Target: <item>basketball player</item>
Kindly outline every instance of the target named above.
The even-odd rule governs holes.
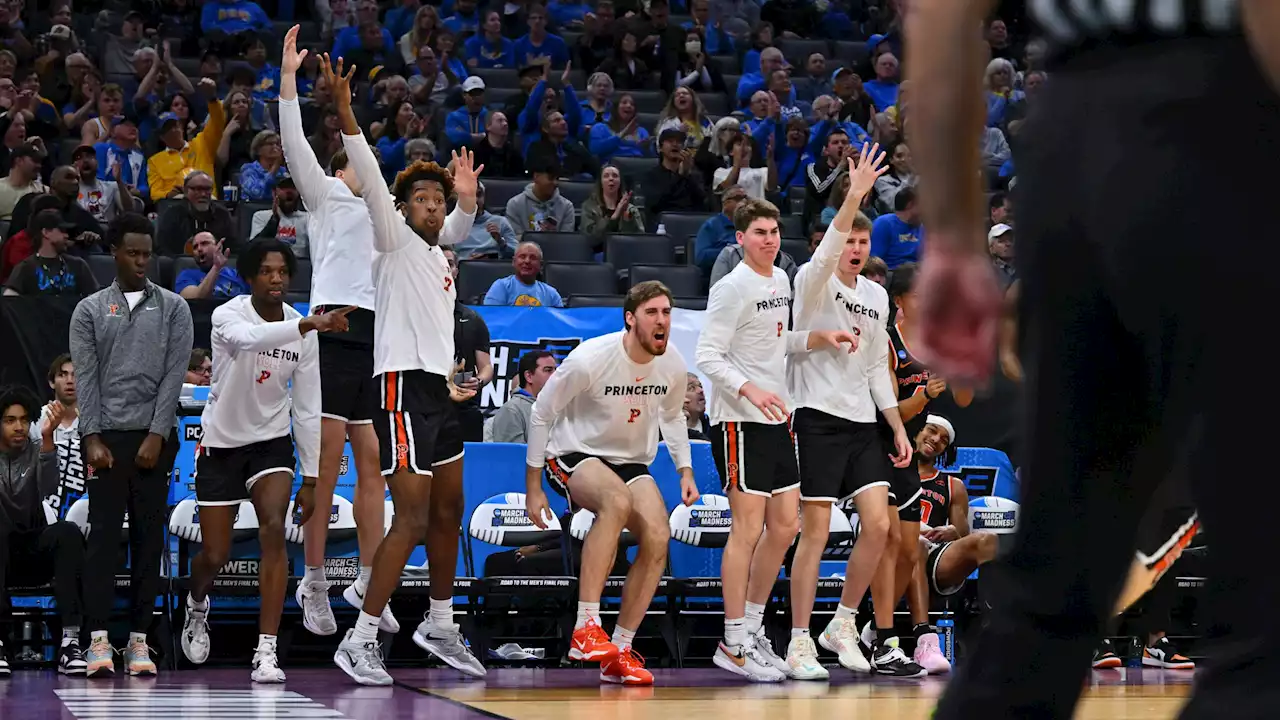
[[[896,649],[899,643],[894,626],[894,611],[899,599],[904,596],[919,560],[920,500],[920,471],[912,465],[893,468],[889,497],[897,512],[899,522],[891,524],[888,543],[871,585],[874,622],[864,625],[860,638],[862,645],[872,655],[872,665],[881,673],[877,659],[883,660],[882,664],[897,671],[889,674],[923,677],[927,672]],[[924,427],[927,406],[949,388],[947,382],[931,371],[910,351],[916,312],[914,287],[918,268],[913,262],[896,268],[889,286],[889,294],[895,306],[894,322],[889,326],[889,371],[897,387],[898,407],[909,438],[916,438]],[[951,391],[956,404],[964,408],[972,401],[972,391],[952,387]],[[895,444],[891,426],[882,422],[881,427],[886,446],[891,452]]]
[[[859,342],[852,354],[829,349],[790,357],[789,381],[796,408],[792,420],[800,472],[802,531],[792,567],[792,635],[787,654],[788,675],[796,679],[826,679],[830,673],[819,663],[809,627],[821,558],[827,544],[832,505],[851,496],[861,519],[861,532],[849,558],[841,600],[835,615],[819,639],[823,646],[837,654],[842,666],[865,673],[872,668],[857,646],[855,612],[879,564],[889,532],[889,469],[876,421],[878,411],[893,428],[898,448],[893,452],[895,464],[907,465],[912,452],[897,408],[898,397],[888,371],[888,297],[882,286],[859,275],[870,251],[871,222],[857,210],[885,168],[879,146],[864,146],[857,161],[848,159],[848,193],[811,259],[796,275],[795,325],[797,329],[852,328]],[[887,661],[876,669],[886,674],[901,674],[906,665]]]
[[[316,484],[320,435],[320,383],[316,337],[310,331],[347,330],[346,316],[354,307],[305,318],[282,300],[298,264],[291,248],[274,238],[252,242],[238,258],[237,271],[250,284],[251,294],[235,297],[213,311],[211,343],[213,366],[209,399],[200,418],[204,433],[197,448],[195,479],[197,500],[200,510],[201,552],[192,560],[186,619],[181,640],[183,652],[194,665],[207,661],[211,645],[207,621],[210,605],[208,591],[230,555],[232,530],[242,501],[250,498],[257,514],[261,552],[259,642],[253,658],[251,678],[256,683],[281,683],[286,679],[276,657],[276,642],[288,577],[284,530],[295,466],[294,449],[296,443],[303,479],[298,502],[305,520],[315,508],[305,503],[303,492]]]
[[[281,140],[289,168],[310,215],[309,230],[312,273],[311,302],[316,315],[337,307],[356,306],[347,317],[349,330],[318,335],[321,383],[321,442],[319,472],[314,488],[304,488],[304,503],[314,507],[330,507],[343,459],[346,441],[350,441],[357,480],[353,504],[360,558],[359,576],[343,593],[344,599],[359,610],[370,578],[372,560],[384,533],[385,482],[379,471],[377,437],[371,422],[378,413],[378,390],[373,374],[374,310],[375,297],[371,277],[373,257],[373,229],[356,174],[349,170],[346,150],[339,150],[330,162],[334,177],[325,175],[304,132],[297,92],[296,73],[308,51],[297,51],[297,25],[285,35],[281,72],[280,102]],[[329,513],[315,513],[304,527],[305,571],[295,596],[304,613],[303,626],[316,635],[333,635],[338,627],[329,604],[329,584],[323,573]],[[400,626],[388,604],[382,611],[379,629],[394,634]]]
[[[1276,682],[1280,620],[1271,608],[1280,592],[1280,576],[1257,558],[1272,534],[1269,523],[1241,522],[1239,496],[1225,490],[1221,480],[1255,474],[1255,454],[1242,450],[1238,422],[1275,403],[1276,390],[1266,381],[1241,390],[1241,339],[1256,337],[1256,316],[1246,310],[1272,303],[1280,246],[1259,234],[1254,212],[1224,213],[1202,206],[1206,194],[1232,198],[1233,207],[1262,208],[1275,203],[1269,182],[1279,150],[1280,4],[1270,0],[1190,0],[1186,2],[1102,3],[1044,0],[1027,4],[1029,17],[1055,46],[1048,59],[1050,78],[1022,132],[1029,138],[1018,161],[1019,272],[1028,445],[1021,523],[1008,559],[1009,588],[939,704],[936,718],[1071,716],[1093,646],[1115,605],[1149,499],[1183,447],[1196,505],[1213,547],[1206,573],[1215,614],[1213,662],[1200,670],[1183,718],[1273,718],[1280,696]],[[913,94],[912,145],[929,239],[923,264],[920,339],[928,360],[951,379],[985,378],[992,370],[1000,298],[980,226],[977,135],[985,113],[979,84],[987,54],[976,32],[992,2],[915,0],[907,18]],[[1203,108],[1233,119],[1230,153],[1203,142]],[[1193,278],[1228,277],[1232,279],[1206,296]],[[1206,252],[1205,239],[1233,238],[1239,247]]]
[[[778,682],[786,678],[791,667],[774,652],[762,626],[764,611],[786,552],[798,532],[800,478],[788,420],[785,353],[857,345],[857,339],[849,330],[788,332],[791,291],[787,274],[773,265],[781,243],[777,208],[762,200],[747,200],[734,211],[736,239],[744,249],[744,260],[712,287],[696,352],[697,366],[712,384],[710,411],[713,456],[730,502],[733,521],[721,564],[725,612],[725,634],[713,660],[719,667],[757,682]]]
[[[452,174],[433,162],[416,161],[397,175],[390,192],[383,190],[379,163],[363,135],[351,106],[351,80],[355,67],[344,73],[341,57],[334,68],[327,56],[321,67],[333,91],[351,169],[357,174],[374,227],[373,278],[376,298],[374,371],[378,376],[382,414],[374,423],[379,441],[381,472],[387,480],[396,511],[392,526],[378,548],[359,619],[335,652],[335,663],[357,682],[367,685],[391,685],[377,642],[379,615],[396,586],[412,549],[427,535],[429,518],[437,515],[433,503],[461,503],[460,473],[463,445],[451,403],[448,379],[454,366],[453,321],[456,287],[439,244],[456,245],[469,231],[474,219],[479,172],[469,151],[454,154]],[[429,617],[420,624],[413,639],[422,647],[448,648],[443,658],[456,668],[463,664],[479,675],[484,671],[467,647],[456,625],[441,627]],[[444,491],[436,494],[432,480],[436,473],[451,479],[438,486]],[[456,191],[457,206],[446,218],[446,201]],[[457,528],[449,530],[456,542]]]
[[[532,409],[526,475],[528,515],[542,529],[550,512],[542,485],[544,463],[553,488],[570,499],[571,505],[596,513],[582,550],[577,617],[569,654],[571,659],[601,663],[601,681],[629,685],[652,685],[653,677],[631,646],[664,570],[670,534],[666,506],[649,469],[657,453],[659,430],[680,475],[682,503],[690,506],[699,496],[694,480],[683,408],[687,368],[679,352],[668,346],[671,323],[672,294],[660,281],[648,281],[632,286],[623,305],[624,330],[587,340],[571,351],[539,395]],[[612,640],[599,626],[600,597],[617,552],[619,538],[624,528],[638,537],[638,553],[628,573]]]

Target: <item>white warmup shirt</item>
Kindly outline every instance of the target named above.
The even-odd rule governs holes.
[[[890,377],[887,323],[889,317],[887,292],[877,282],[859,278],[853,288],[842,283],[834,273],[848,238],[832,225],[827,230],[811,259],[800,268],[795,279],[794,323],[797,330],[849,330],[859,337],[858,347],[852,355],[845,349],[825,349],[789,356],[788,361],[789,388],[795,406],[813,409],[853,422],[871,423],[876,421],[877,411],[897,406],[896,388]]]
[[[307,251],[312,263],[312,286],[310,300],[313,306],[357,306],[371,311],[375,310],[375,297],[372,279],[373,249],[373,227],[365,201],[353,194],[341,180],[328,176],[320,166],[303,129],[299,102],[280,98],[279,103],[282,146],[287,164],[307,211]],[[386,185],[379,175],[378,186]]]
[[[781,268],[772,267],[772,277],[759,276],[744,260],[711,288],[696,352],[697,367],[711,382],[709,414],[711,423],[733,422],[780,423],[767,417],[738,392],[747,381],[782,398],[787,410],[791,410],[786,381],[786,352],[804,352],[808,334],[788,332],[791,291],[788,275]]]
[[[547,457],[558,457],[568,453],[582,453],[616,464],[651,464],[656,457],[660,430],[677,469],[691,467],[691,456],[683,408],[688,367],[674,346],[669,343],[665,352],[644,364],[634,363],[623,346],[624,330],[586,340],[570,352],[539,394],[532,410],[527,447],[527,465],[542,468]]]
[[[247,294],[228,300],[213,312],[211,343],[213,367],[209,397],[201,418],[203,432],[200,445],[218,448],[234,448],[289,435],[291,415],[293,436],[304,477],[317,477],[319,460],[321,395],[317,336],[314,332],[303,337],[299,330],[301,315],[289,305],[284,305],[285,320],[278,322],[267,322],[257,314]]]
[[[439,245],[454,246],[467,237],[473,224],[474,214],[465,212],[458,205],[445,219],[437,245],[430,245],[409,226],[405,218],[396,208],[396,200],[385,186],[377,159],[362,135],[344,135],[343,140],[351,167],[360,179],[374,229],[373,276],[376,300],[374,364],[374,375],[395,371],[421,370],[446,377],[451,376],[454,365],[454,312],[456,289],[447,261]]]

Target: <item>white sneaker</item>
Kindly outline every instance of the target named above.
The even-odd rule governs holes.
[[[391,610],[388,602],[384,607],[380,617],[379,630],[394,634],[400,632],[400,625]],[[344,590],[343,597],[349,604],[358,610],[363,610],[364,591],[357,588],[354,583]]]
[[[752,643],[756,651],[773,667],[786,676],[790,677],[790,672],[791,668],[787,661],[778,655],[774,650],[770,640],[762,627],[756,630],[752,635]]]
[[[252,662],[252,671],[251,678],[254,683],[269,684],[285,683],[286,675],[279,666],[274,646],[267,649],[260,648],[256,650]]]
[[[818,639],[818,643],[824,648],[836,654],[839,662],[845,668],[862,673],[868,673],[872,670],[870,664],[858,646],[858,640],[856,636],[856,619],[832,619]]]
[[[723,640],[719,643],[717,651],[713,659],[714,664],[728,671],[747,678],[753,682],[766,683],[782,682],[787,676],[764,659],[755,647],[752,637],[748,636],[747,641],[742,645],[735,647],[727,646]]]
[[[205,663],[209,657],[211,641],[209,636],[207,619],[211,606],[211,599],[206,596],[205,609],[194,609],[187,603],[185,620],[181,638],[181,646],[184,654],[191,663],[199,665]]]
[[[387,686],[392,684],[393,680],[386,670],[380,647],[376,642],[359,642],[353,639],[354,629],[349,629],[334,655],[334,661],[346,674],[360,684],[371,686]]]
[[[310,582],[299,582],[295,595],[297,603],[303,610],[303,627],[313,634],[320,636],[334,635],[337,631],[336,619],[330,606],[328,593],[330,585],[327,581],[312,581]]]
[[[485,677],[487,670],[471,651],[457,624],[437,625],[427,616],[417,627],[413,635],[414,642],[420,647],[446,662],[450,666],[463,673],[475,677]]]
[[[792,638],[789,644],[786,662],[789,668],[788,674],[792,679],[801,680],[829,680],[829,671],[818,662],[816,647],[811,637],[807,635],[801,635]]]

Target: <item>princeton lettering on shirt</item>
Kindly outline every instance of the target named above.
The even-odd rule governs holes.
[[[666,395],[669,390],[669,385],[637,385],[629,386],[609,385],[604,388],[604,396],[653,395]]]
[[[757,313],[784,307],[790,307],[791,301],[791,297],[777,297],[757,302],[756,307]]]
[[[875,321],[880,321],[882,315],[876,309],[852,300],[846,297],[844,293],[840,291],[836,291],[835,296],[835,301],[844,305],[847,311],[853,314],[866,316]]]

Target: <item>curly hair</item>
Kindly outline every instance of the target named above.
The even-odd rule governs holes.
[[[5,413],[11,406],[18,405],[27,413],[28,422],[33,422],[40,416],[41,404],[35,395],[26,387],[14,385],[0,389],[0,413]]]
[[[408,202],[414,184],[421,181],[432,181],[440,183],[443,189],[446,199],[453,195],[453,176],[451,172],[434,161],[423,161],[419,160],[412,163],[397,174],[392,185],[392,191],[398,203]]]

